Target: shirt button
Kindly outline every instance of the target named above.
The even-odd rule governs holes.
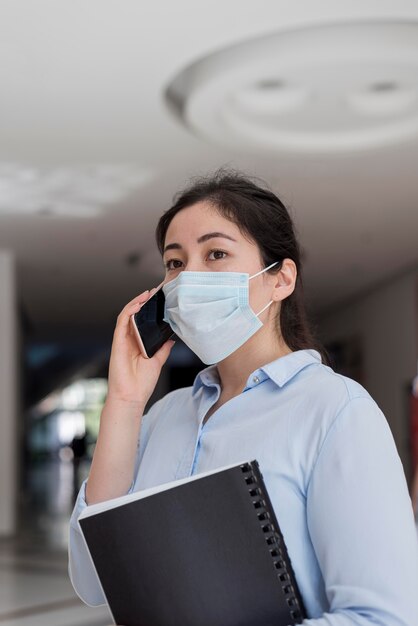
[[[258,384],[260,381],[259,377],[255,376],[253,378],[253,382],[256,384]]]

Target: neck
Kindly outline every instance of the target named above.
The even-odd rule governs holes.
[[[242,346],[231,355],[219,363],[217,365],[223,395],[232,396],[241,393],[245,386],[247,380],[251,373],[262,366],[292,352],[292,351],[285,343],[281,336],[279,338],[274,330],[272,333],[268,327],[264,326]]]

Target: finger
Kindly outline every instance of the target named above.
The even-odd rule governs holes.
[[[155,358],[163,365],[167,359],[171,351],[171,350],[175,343],[175,339],[168,339],[163,345],[154,355],[152,358]]]
[[[145,290],[145,291],[138,295],[129,302],[128,302],[124,308],[130,307],[131,306],[139,302],[139,303],[143,303],[144,302],[149,298],[150,292],[149,290]]]
[[[152,290],[147,290],[141,294],[137,296],[127,304],[125,308],[135,306],[138,304],[144,304],[149,298],[153,296],[155,292],[159,289],[159,286],[151,289]]]
[[[117,318],[117,322],[116,327],[122,328],[126,329],[129,323],[129,319],[135,312],[139,311],[142,305],[149,299],[151,292],[147,290],[132,300],[124,307],[120,313]]]
[[[119,315],[118,315],[114,333],[115,335],[119,335],[121,333],[124,337],[126,334],[130,334],[131,318],[135,313],[139,311],[143,303],[138,303],[136,304],[126,305]]]

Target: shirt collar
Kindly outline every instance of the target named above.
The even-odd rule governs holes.
[[[277,386],[282,387],[304,368],[312,364],[317,364],[321,363],[321,357],[318,351],[311,349],[306,349],[293,352],[277,359],[261,367],[250,375],[249,381],[261,373],[260,379],[270,378]],[[219,377],[216,365],[211,365],[200,372],[195,378],[191,394],[195,395],[202,386],[211,387],[217,387],[220,383]]]
[[[220,385],[220,381],[217,369],[216,364],[208,367],[200,371],[197,375],[194,381],[192,391],[192,395],[195,395],[199,389],[203,386],[210,387],[215,387]]]

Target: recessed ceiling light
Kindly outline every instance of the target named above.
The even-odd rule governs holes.
[[[391,92],[397,89],[398,89],[399,85],[394,81],[379,81],[381,82],[376,82],[370,85],[370,90],[373,91],[382,93],[387,92]]]
[[[279,79],[265,79],[258,81],[256,84],[256,88],[257,88],[261,90],[275,90],[282,89],[285,85],[284,81],[283,81]]]
[[[417,88],[410,84],[401,84],[400,82],[388,81],[380,81],[354,91],[347,96],[347,101],[352,110],[356,112],[359,116],[365,116],[376,119],[381,118],[387,118],[386,125],[391,125],[398,120],[407,119],[414,119],[414,114],[418,109],[418,95]]]
[[[311,153],[362,150],[384,146],[418,137],[418,22],[365,21],[361,22],[326,24],[268,34],[215,52],[183,69],[171,82],[165,93],[170,107],[185,126],[204,139],[232,148],[254,152],[300,152]]]

